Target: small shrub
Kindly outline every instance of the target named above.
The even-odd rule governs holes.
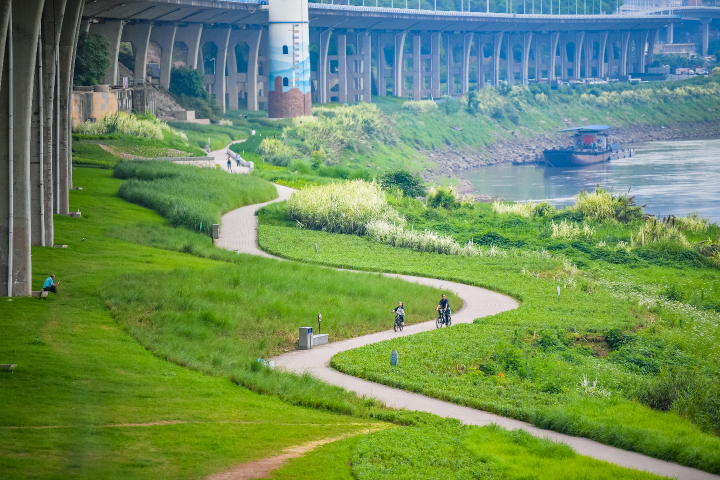
[[[425,113],[438,110],[438,106],[436,102],[432,100],[422,100],[418,101],[407,101],[402,104],[402,109],[414,113]]]
[[[260,145],[256,151],[259,155],[270,156],[293,157],[298,152],[293,148],[286,145],[278,139],[266,138],[261,141]],[[276,164],[275,162],[271,162]]]
[[[549,98],[547,94],[540,92],[542,93],[536,93],[534,97],[536,102],[541,105],[547,103]]]
[[[427,195],[427,191],[420,176],[412,173],[404,169],[398,169],[396,170],[392,170],[382,174],[378,179],[378,180],[383,187],[387,189],[397,188],[402,190],[403,194],[410,197],[419,197]]]
[[[632,244],[642,246],[653,244],[663,244],[669,246],[690,247],[689,242],[681,231],[669,222],[663,222],[653,218],[649,218],[643,224],[637,234],[631,238]]]
[[[460,207],[459,197],[453,186],[448,187],[432,187],[429,192],[427,198],[427,206],[434,208],[454,209]]]

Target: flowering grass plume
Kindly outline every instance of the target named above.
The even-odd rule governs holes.
[[[307,188],[294,192],[287,203],[288,212],[291,217],[305,227],[312,229],[338,233],[362,235],[366,233],[367,225],[373,221],[384,220],[393,223],[404,223],[404,219],[387,203],[386,194],[378,184],[359,180],[344,183],[335,183]]]
[[[582,227],[566,220],[563,220],[559,223],[551,222],[552,230],[552,237],[568,240],[581,237],[591,238],[596,231],[585,222],[583,222]]]
[[[631,244],[634,246],[642,246],[661,243],[686,247],[690,247],[690,243],[682,233],[681,229],[669,222],[663,222],[653,218],[649,218],[641,227],[637,234],[631,237]]]
[[[519,215],[524,217],[531,218],[535,215],[535,207],[533,203],[529,201],[525,203],[503,203],[495,201],[492,206],[493,211],[499,214],[512,214]]]
[[[171,133],[187,141],[187,135],[172,128],[164,122],[153,117],[141,117],[123,112],[118,112],[114,114],[107,115],[95,122],[87,121],[72,128],[75,133],[90,135],[98,135],[111,134],[115,133],[162,140],[165,138],[163,132]]]

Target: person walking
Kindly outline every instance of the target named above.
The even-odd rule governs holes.
[[[52,275],[46,279],[43,285],[43,291],[48,291],[57,294],[57,285],[59,285],[59,282],[54,282],[55,276],[53,273]]]
[[[227,169],[230,173],[231,172],[231,168],[232,164],[229,154],[228,156],[227,161]]]

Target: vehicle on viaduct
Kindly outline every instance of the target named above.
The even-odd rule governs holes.
[[[268,108],[271,118],[310,114],[310,103],[370,101],[372,94],[401,96],[416,100],[463,93],[490,85],[581,80],[588,77],[626,76],[642,72],[651,61],[656,32],[681,20],[680,9],[624,15],[578,15],[458,12],[309,3],[305,0],[274,0],[254,2],[197,0],[0,0],[0,269],[0,296],[26,296],[31,294],[31,245],[54,247],[53,214],[69,215],[69,191],[72,187],[71,120],[74,60],[80,29],[101,34],[109,40],[113,57],[105,77],[105,84],[120,84],[118,57],[122,42],[131,42],[134,56],[133,89],[141,96],[147,77],[147,52],[151,43],[160,47],[159,84],[168,89],[175,46],[183,45],[186,66],[204,71],[207,87],[223,108],[237,109],[241,101],[251,110]],[[213,71],[205,71],[201,45],[212,42],[217,50]],[[705,7],[687,12],[701,19],[700,26],[720,8]],[[241,44],[248,58],[240,73],[234,51]]]

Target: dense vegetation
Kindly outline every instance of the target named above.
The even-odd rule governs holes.
[[[646,220],[626,195],[612,195],[599,188],[595,193],[580,195],[575,208],[558,211],[550,206],[456,203],[436,207],[408,197],[392,198],[390,202],[415,230],[435,233],[464,249],[456,255],[439,255],[412,244],[403,249],[380,245],[362,238],[290,228],[283,209],[261,211],[261,247],[284,257],[351,268],[390,271],[444,278],[487,287],[513,295],[523,301],[521,309],[441,332],[430,332],[338,354],[331,364],[344,372],[463,404],[530,421],[540,426],[590,438],[711,471],[717,471],[720,423],[717,400],[720,376],[718,315],[714,310],[720,299],[715,253],[702,250],[720,230],[693,216],[668,221]],[[386,363],[387,351],[397,349],[405,358],[403,366],[392,373]],[[316,242],[322,247],[316,257],[309,247]],[[471,259],[465,251],[471,245],[475,249]],[[555,294],[556,285],[563,286],[559,299]]]
[[[268,183],[256,177],[241,175],[228,175],[220,170],[183,166],[166,161],[123,161],[114,167],[114,177],[126,180],[117,194],[125,200],[156,210],[169,221],[172,226],[179,226],[195,231],[201,231],[207,234],[212,233],[212,224],[219,224],[223,213],[245,205],[267,201],[277,196],[276,189]]]
[[[73,71],[73,85],[82,86],[90,86],[103,83],[106,72],[111,63],[109,45],[109,41],[101,34],[88,33],[83,29],[81,29],[78,36],[74,70]]]
[[[205,89],[204,85],[205,79],[203,73],[199,70],[182,67],[180,68],[172,68],[169,92],[178,103],[182,107],[187,110],[194,110],[196,118],[209,119],[214,122],[219,122],[222,117],[223,110]]]

